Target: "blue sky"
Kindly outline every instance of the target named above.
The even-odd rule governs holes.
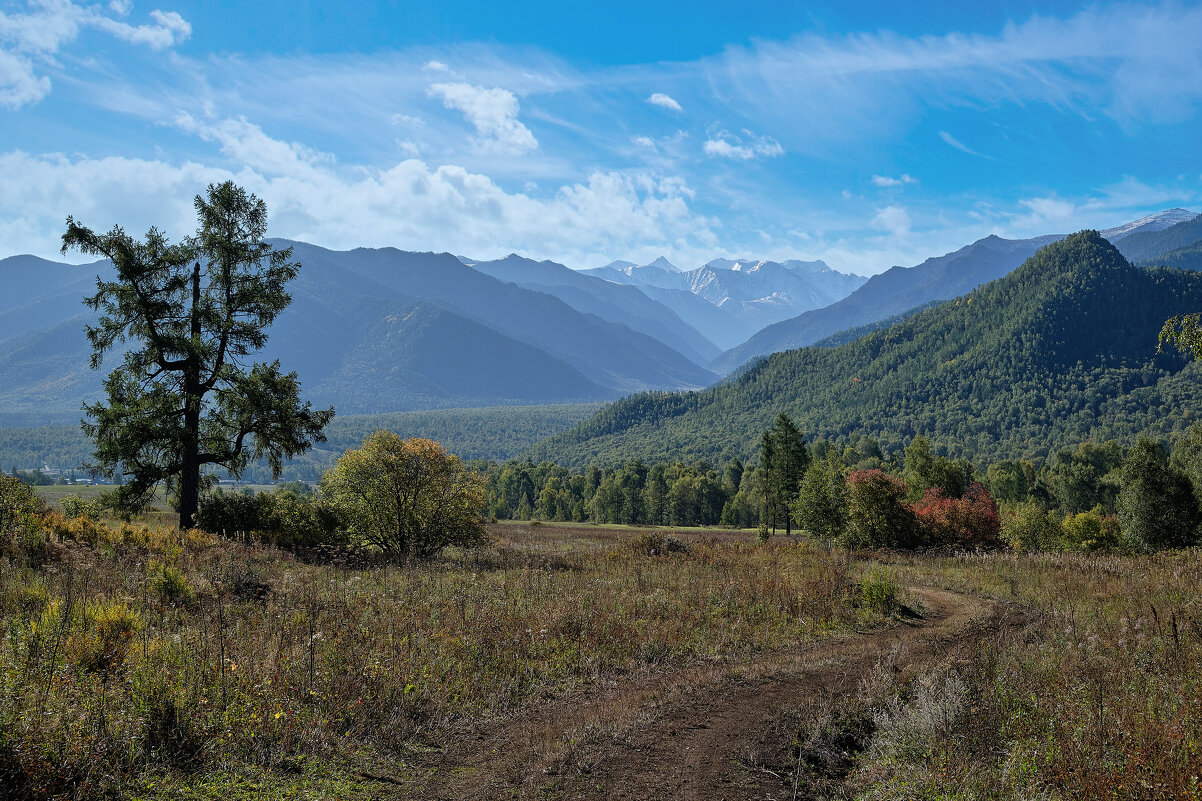
[[[155,225],[178,237],[194,227],[191,198],[210,182],[232,178],[268,201],[272,234],[334,247],[391,246],[488,258],[515,252],[586,268],[619,258],[646,262],[661,254],[688,268],[717,257],[821,258],[839,269],[867,274],[938,255],[991,233],[1019,237],[1113,225],[1175,205],[1201,211],[1202,6],[1188,3],[606,3],[602,4],[457,2],[391,4],[296,2],[0,2],[0,256],[26,251],[53,258],[68,213],[98,229],[117,223],[136,233]]]

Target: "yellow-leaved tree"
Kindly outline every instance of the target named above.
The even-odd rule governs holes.
[[[485,507],[483,479],[435,441],[420,438],[404,439],[392,432],[378,431],[368,437],[360,448],[348,450],[322,478],[321,496],[338,510],[353,541],[391,553],[420,558],[433,556],[447,546],[478,547],[488,542],[482,516]]]

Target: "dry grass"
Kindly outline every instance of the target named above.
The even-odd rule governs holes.
[[[532,698],[643,672],[713,661],[737,660],[875,619],[853,603],[849,559],[841,554],[783,542],[763,547],[742,536],[694,537],[678,534],[685,548],[653,557],[632,544],[633,532],[544,525],[494,527],[494,546],[425,563],[360,569],[303,563],[287,553],[144,525],[99,524],[53,517],[40,544],[9,545],[0,567],[0,608],[6,631],[0,652],[0,777],[32,796],[168,795],[205,777],[216,797],[230,797],[229,776],[293,776],[287,781],[254,785],[270,796],[289,786],[342,782],[352,766],[386,758],[396,768],[417,744],[443,745],[468,723],[504,713]],[[338,791],[354,795],[354,782]]]
[[[875,705],[875,734],[843,793],[860,798],[901,798],[1198,799],[1202,790],[1202,553],[1196,550],[1139,557],[1115,556],[999,554],[938,559],[895,558],[895,566],[907,580],[1016,600],[1038,613],[1034,623],[1022,633],[987,642],[959,665],[944,665]]]

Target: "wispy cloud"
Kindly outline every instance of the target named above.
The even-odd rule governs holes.
[[[654,92],[647,99],[648,103],[677,112],[682,112],[683,108],[675,99],[668,95],[660,92]]]
[[[947,144],[957,150],[976,157],[985,158],[989,158],[970,148],[957,139],[947,131],[940,130],[939,135],[940,139]]]
[[[101,7],[60,1],[31,4],[29,12],[7,14],[0,10],[0,105],[14,109],[37,102],[51,92],[51,80],[38,69],[53,63],[53,57],[64,46],[76,40],[83,29],[91,28],[108,34],[122,41],[155,49],[165,48],[188,39],[192,32],[190,24],[177,12],[156,10],[150,12],[151,24],[132,24],[121,19],[129,13],[130,7],[127,3],[111,4],[107,15]]]
[[[898,177],[875,175],[871,179],[871,183],[877,187],[890,188],[917,183],[917,179],[908,174],[903,174]]]
[[[758,158],[782,156],[785,152],[781,144],[771,137],[759,136],[748,130],[744,130],[741,136],[722,131],[713,135],[704,142],[703,151],[709,156],[740,160],[750,160]]]

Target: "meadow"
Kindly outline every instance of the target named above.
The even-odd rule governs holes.
[[[750,681],[756,694],[806,670],[796,659],[821,652],[824,668],[844,664],[846,693],[787,696],[713,761],[761,797],[940,798],[1197,798],[1202,761],[1202,612],[1197,599],[1202,563],[1198,550],[1143,556],[1008,553],[923,555],[830,549],[778,536],[763,544],[746,532],[516,524],[492,525],[490,547],[411,564],[377,562],[342,553],[319,558],[172,529],[165,520],[122,523],[50,516],[42,532],[7,539],[0,562],[0,780],[17,798],[280,798],[601,797],[621,783],[642,740],[669,751],[677,730],[660,738],[655,722],[695,713],[716,721]],[[918,617],[943,614],[925,602],[937,590],[965,608],[1021,610],[1018,624],[966,610],[963,625],[923,634]],[[507,743],[500,756],[471,746],[498,737]],[[910,657],[887,643],[910,635]]]

